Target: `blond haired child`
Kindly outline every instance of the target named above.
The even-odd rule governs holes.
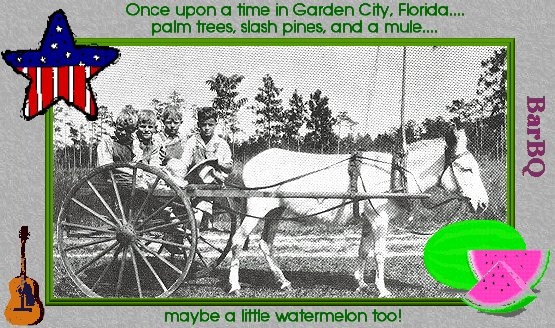
[[[178,108],[172,107],[168,107],[161,113],[161,119],[164,129],[161,135],[161,140],[160,157],[162,165],[166,165],[171,159],[181,159],[184,150],[185,140],[180,134],[179,131],[183,121],[182,113]]]
[[[161,166],[160,153],[160,142],[159,138],[156,134],[156,126],[157,120],[155,112],[151,110],[142,110],[138,112],[137,130],[136,134],[138,142],[134,144],[135,162],[139,162],[153,166]]]

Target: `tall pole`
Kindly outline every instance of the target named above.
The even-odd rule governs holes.
[[[407,192],[407,180],[404,171],[406,168],[406,161],[407,149],[405,131],[405,95],[406,73],[406,47],[403,47],[402,72],[401,104],[400,113],[401,111],[400,120],[400,138],[398,138],[397,144],[394,148],[392,162],[390,188],[393,192],[398,191],[403,192]]]
[[[403,163],[402,167],[405,168],[406,160],[407,147],[406,143],[405,126],[405,94],[406,60],[406,45],[403,49],[403,54],[402,77],[401,110],[400,121],[401,145],[400,150],[402,154],[402,159]]]

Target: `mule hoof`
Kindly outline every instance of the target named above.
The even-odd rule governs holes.
[[[293,290],[293,288],[290,282],[288,281],[284,283],[283,283],[281,287],[281,290],[289,292],[292,292]]]
[[[386,291],[380,292],[379,296],[377,297],[382,298],[392,298],[392,294],[387,289]]]
[[[241,292],[240,291],[241,287],[237,285],[235,286],[232,285],[228,293],[233,296],[240,296]]]
[[[240,289],[233,289],[229,291],[229,294],[232,296],[237,297],[241,296],[241,292]]]

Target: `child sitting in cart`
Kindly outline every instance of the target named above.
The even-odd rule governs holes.
[[[153,111],[148,110],[144,110],[136,114],[134,110],[128,109],[123,109],[117,117],[115,123],[115,130],[113,136],[104,136],[97,147],[98,166],[114,163],[123,162],[139,162],[150,165],[156,166],[160,166],[159,149],[159,143],[155,136],[156,116]]]
[[[197,121],[198,133],[194,134],[186,141],[179,165],[188,172],[195,168],[190,175],[186,177],[189,182],[196,183],[223,183],[223,182],[232,169],[231,149],[225,140],[214,133],[217,122],[217,112],[211,107],[203,107],[198,110],[197,115]],[[206,201],[201,201],[194,207],[196,208],[195,219],[202,229],[212,229],[213,223],[208,220],[203,220],[203,213],[212,214],[212,204]]]
[[[230,147],[226,141],[214,133],[217,122],[217,112],[211,107],[203,107],[198,110],[197,119],[198,133],[194,134],[186,141],[182,159],[183,164],[189,169],[207,160],[217,160],[212,164],[213,170],[212,176],[205,174],[199,177],[204,183],[223,182],[232,169],[232,160]]]
[[[180,110],[174,107],[168,107],[162,112],[161,119],[164,129],[163,133],[161,135],[161,140],[160,157],[162,165],[166,165],[170,159],[181,159],[183,152],[186,139],[181,137],[179,130],[182,124],[182,114]]]
[[[134,161],[153,166],[161,166],[160,153],[160,144],[161,142],[156,134],[156,130],[157,120],[155,112],[151,110],[141,110],[138,115],[137,130],[136,134],[138,142],[134,146],[135,157]]]
[[[114,135],[110,136],[111,135],[104,136],[99,143],[97,149],[97,156],[98,166],[104,165],[116,162],[130,162],[134,159],[135,155],[133,151],[133,147],[134,139],[133,135],[136,130],[138,117],[134,111],[129,109],[123,109],[116,118]]]

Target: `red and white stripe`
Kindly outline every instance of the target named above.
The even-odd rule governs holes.
[[[18,70],[23,73],[31,79],[31,84],[29,88],[25,102],[25,109],[24,114],[26,118],[31,118],[37,115],[42,110],[47,108],[52,105],[55,99],[62,98],[73,104],[78,109],[89,115],[96,115],[97,107],[86,81],[100,70],[100,67],[88,66],[64,66],[62,67],[19,67]]]

